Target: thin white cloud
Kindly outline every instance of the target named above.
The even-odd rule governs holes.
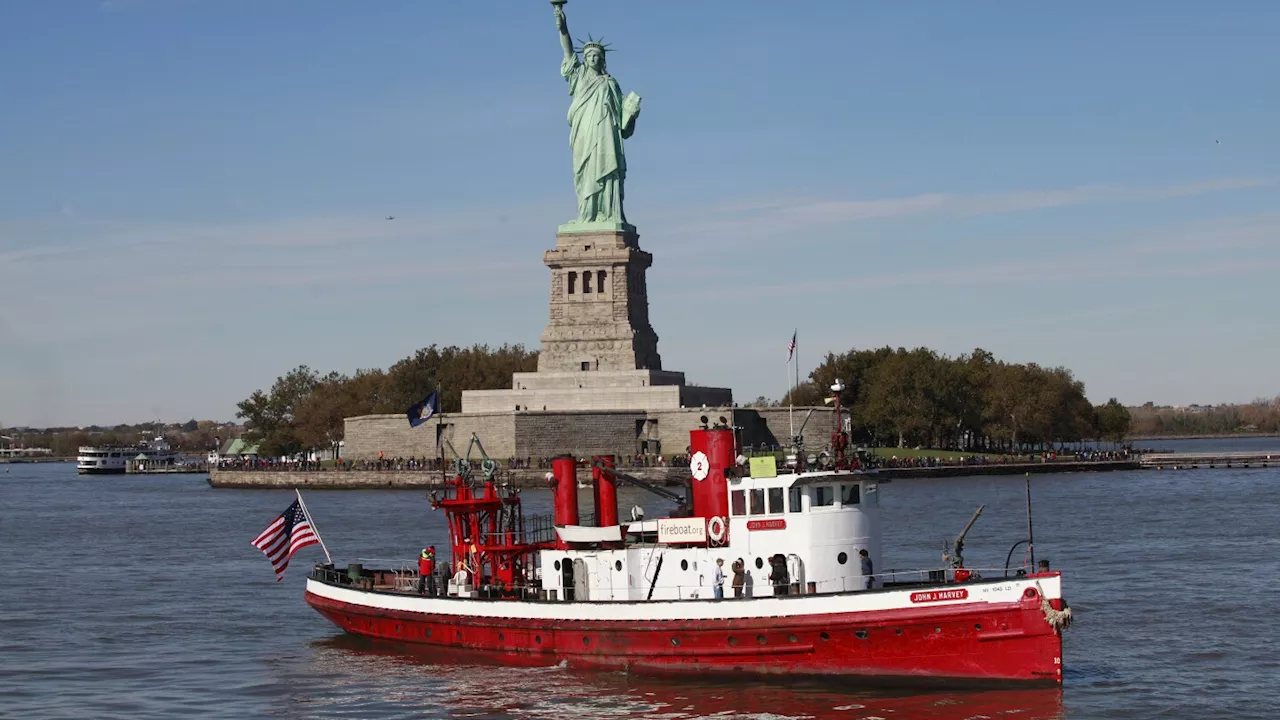
[[[685,215],[683,220],[673,215],[668,220],[671,224],[663,232],[727,238],[738,244],[746,236],[761,238],[792,237],[799,231],[864,221],[928,215],[970,216],[1017,213],[1054,208],[1112,203],[1150,202],[1205,194],[1220,191],[1272,186],[1276,180],[1264,178],[1227,178],[1186,184],[1152,187],[1134,187],[1111,185],[1092,185],[1058,189],[1020,190],[976,194],[928,193],[902,197],[865,200],[798,200],[790,203],[764,202],[754,206],[737,203]]]
[[[1280,269],[1280,257],[1272,256],[1280,247],[1280,220],[1269,216],[1249,218],[1235,218],[1172,234],[1116,246],[1099,256],[1084,258],[1074,253],[1013,260],[993,261],[940,267],[903,269],[885,273],[843,276],[838,283],[823,283],[810,280],[762,285],[757,292],[786,295],[840,292],[907,287],[962,287],[1016,284],[1074,283],[1145,278],[1189,278],[1251,275]]]

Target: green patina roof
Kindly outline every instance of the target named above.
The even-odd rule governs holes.
[[[258,444],[250,444],[240,438],[237,438],[232,441],[223,454],[228,455],[258,455]]]

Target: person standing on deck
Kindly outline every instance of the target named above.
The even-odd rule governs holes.
[[[744,597],[745,573],[745,565],[742,558],[735,560],[731,567],[733,574],[732,585],[735,599]]]
[[[873,570],[873,563],[866,548],[859,551],[861,567],[861,573],[865,581],[865,589],[872,589],[874,583]]]
[[[770,558],[771,569],[772,571],[769,577],[774,590],[774,595],[780,596],[788,594],[790,580],[786,564],[786,558],[781,554],[776,554]]]
[[[419,575],[418,594],[429,594],[434,597],[437,593],[435,573],[435,549],[433,545],[423,550],[418,562]]]
[[[723,569],[723,558],[717,558],[714,572],[713,583],[713,591],[714,599],[721,601],[724,597],[723,589],[725,577]]]

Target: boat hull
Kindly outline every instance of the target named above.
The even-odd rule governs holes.
[[[1039,595],[1019,594],[1014,601],[965,602],[859,611],[822,612],[840,604],[827,595],[695,602],[703,616],[717,604],[736,617],[625,619],[575,619],[571,617],[521,617],[518,608],[529,603],[464,599],[416,598],[424,610],[412,610],[412,603],[386,601],[387,593],[335,587],[311,580],[305,600],[339,628],[359,636],[423,646],[485,652],[513,665],[565,664],[575,667],[662,674],[687,674],[835,676],[877,684],[996,686],[1062,684],[1061,635],[1047,623]],[[466,607],[505,605],[502,617],[466,613]],[[540,606],[637,606],[645,603],[533,603]],[[760,615],[752,616],[752,605],[759,605]]]

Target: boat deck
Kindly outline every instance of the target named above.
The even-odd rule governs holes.
[[[346,568],[317,563],[310,577],[325,584],[376,593],[419,596],[420,575],[406,565],[402,569],[368,568],[354,563]],[[921,589],[955,587],[957,583],[950,579],[949,568],[914,570],[890,570],[876,576],[883,579],[872,589],[847,587],[819,590],[811,582],[807,588],[793,583],[782,596],[842,595],[854,593],[876,593],[915,588]],[[486,584],[458,588],[445,576],[436,576],[436,597],[464,600],[496,601],[540,603],[575,602],[574,598],[562,599],[551,597],[537,585],[507,588]],[[971,575],[965,584],[1001,581],[1007,579],[1038,576],[1025,574],[1021,569],[970,569]],[[709,597],[675,600],[634,601],[602,599],[576,601],[606,603],[629,602],[705,602]],[[763,592],[748,592],[744,599],[776,596],[771,586],[764,586]],[[726,599],[733,600],[733,588],[725,587]]]

